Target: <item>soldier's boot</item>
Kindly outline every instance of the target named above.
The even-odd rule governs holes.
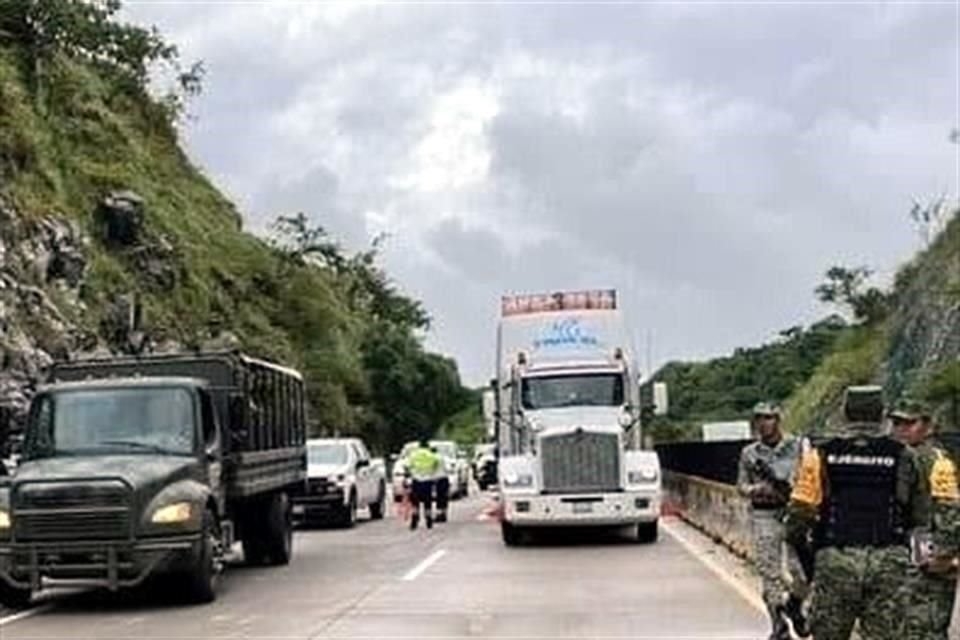
[[[433,525],[433,518],[432,514],[428,513],[427,513],[425,517],[426,526],[428,529],[432,529]]]
[[[439,523],[443,523],[447,522],[447,514],[445,510],[440,510],[442,511],[439,511],[436,518],[436,522]]]
[[[417,529],[419,520],[419,512],[414,512],[411,516],[410,527],[411,531]]]
[[[767,640],[791,640],[789,627],[782,614],[782,607],[778,609],[777,614],[772,616],[772,631]]]
[[[811,634],[808,620],[803,612],[802,601],[795,596],[791,595],[785,604],[782,610],[784,615],[788,618],[795,634],[801,638],[808,638]]]

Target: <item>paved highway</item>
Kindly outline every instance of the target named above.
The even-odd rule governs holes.
[[[596,539],[572,532],[553,535],[517,549],[502,546],[497,523],[485,516],[490,498],[476,496],[454,503],[452,522],[412,533],[393,517],[377,522],[363,520],[352,530],[321,529],[298,531],[294,561],[289,567],[262,569],[232,568],[224,578],[218,602],[205,606],[182,606],[172,595],[154,590],[119,599],[99,594],[62,595],[25,617],[0,619],[1,640],[23,639],[162,638],[453,638],[476,637],[511,638],[756,638],[765,636],[765,622],[747,590],[709,568],[711,552],[701,553],[665,533],[656,545],[639,545],[615,533]],[[695,537],[676,522],[667,527],[685,539]]]

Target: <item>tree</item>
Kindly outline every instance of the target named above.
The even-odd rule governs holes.
[[[876,287],[864,288],[873,271],[864,266],[852,268],[840,266],[834,266],[826,271],[826,282],[816,287],[815,292],[820,301],[850,308],[856,321],[866,324],[872,324],[883,319],[889,310],[890,296]]]
[[[115,21],[122,5],[120,0],[0,0],[0,42],[15,43],[24,54],[26,69],[37,105],[45,106],[47,68],[59,55],[91,64],[113,75],[135,90],[144,90],[148,83],[149,71],[154,63],[163,63],[173,68],[177,74],[178,90],[166,98],[170,119],[175,118],[182,110],[185,99],[200,92],[203,73],[202,63],[196,63],[187,70],[181,69],[177,47],[166,41],[155,27],[149,29]]]

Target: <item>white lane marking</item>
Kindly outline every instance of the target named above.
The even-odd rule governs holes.
[[[695,557],[728,586],[732,589],[754,608],[764,614],[768,613],[766,607],[756,590],[743,581],[731,575],[717,562],[703,554],[702,550],[680,533],[677,526],[672,523],[661,520],[661,527],[689,553]]]
[[[48,611],[54,607],[54,603],[48,603],[1,618],[0,619],[0,627],[17,622],[17,621]]]
[[[406,574],[402,577],[402,581],[411,581],[415,580],[431,566],[443,557],[448,552],[443,549],[439,549],[413,568]]]

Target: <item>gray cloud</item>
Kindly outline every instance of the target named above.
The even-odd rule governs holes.
[[[210,73],[187,138],[192,154],[237,198],[254,228],[282,211],[305,210],[355,249],[383,229],[392,235],[385,254],[388,268],[405,290],[423,299],[436,320],[427,343],[457,357],[467,380],[478,383],[490,376],[497,299],[502,292],[614,285],[624,291],[639,343],[652,331],[656,361],[716,354],[773,337],[779,329],[822,315],[811,291],[831,263],[869,264],[888,272],[917,247],[906,214],[912,198],[957,193],[957,149],[945,140],[957,117],[956,7],[943,5],[757,6],[703,4],[611,6],[569,5],[421,6],[288,3],[172,5],[130,2],[129,15],[169,30],[188,59],[204,58]]]

